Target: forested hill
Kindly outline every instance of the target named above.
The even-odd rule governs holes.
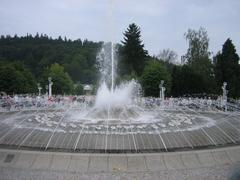
[[[57,63],[63,66],[65,71],[69,74],[71,78],[74,82],[87,83],[93,83],[96,81],[97,71],[95,64],[96,64],[96,55],[99,50],[101,46],[102,42],[94,42],[86,40],[82,41],[81,39],[75,40],[73,41],[66,38],[62,38],[60,35],[56,40],[51,38],[46,35],[42,35],[36,34],[35,36],[29,35],[22,37],[18,37],[16,34],[14,37],[8,36],[1,36],[0,41],[0,62],[9,63],[14,63],[21,64],[31,72],[35,78],[37,80],[41,79],[42,74],[45,68],[50,67],[51,64]]]
[[[235,46],[229,37],[223,45],[221,51],[212,58],[210,57],[208,32],[200,26],[199,30],[189,29],[185,35],[189,45],[187,52],[183,57],[184,63],[180,65],[173,64],[174,54],[170,51],[166,51],[157,57],[151,57],[147,52],[141,39],[141,34],[140,27],[133,23],[127,29],[123,34],[123,42],[117,46],[118,68],[117,67],[118,75],[116,83],[134,78],[140,82],[145,96],[159,96],[159,85],[163,79],[166,90],[166,96],[180,96],[198,94],[213,94],[218,95],[222,93],[222,88],[223,82],[227,82],[228,96],[236,98],[240,97],[240,71],[239,56],[236,51]],[[1,36],[0,41],[0,92],[3,91],[9,94],[20,93],[38,93],[38,88],[37,84],[40,83],[44,92],[48,83],[48,77],[51,77],[53,82],[53,94],[82,94],[83,84],[93,84],[96,90],[99,72],[97,68],[96,56],[102,46],[103,42],[94,42],[86,40],[77,40],[73,41],[63,38],[52,39],[46,35],[37,35],[33,36],[29,35],[22,37]]]

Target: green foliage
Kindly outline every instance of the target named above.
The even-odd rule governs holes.
[[[145,68],[141,78],[141,82],[142,86],[145,96],[151,96],[158,97],[159,95],[159,85],[162,79],[163,80],[165,81],[164,86],[166,87],[167,93],[168,95],[171,87],[171,79],[169,74],[165,68],[165,67],[161,65],[158,61],[154,60],[153,60],[149,62],[149,63]]]
[[[214,72],[213,65],[209,57],[210,53],[208,50],[209,44],[209,39],[207,33],[207,32],[204,28],[200,27],[198,31],[190,29],[189,29],[187,33],[185,33],[186,40],[188,40],[189,44],[189,45],[185,58],[188,64],[184,66],[181,72],[183,73],[182,75],[184,79],[184,80],[183,84],[186,89],[181,91],[183,93],[213,93],[216,85],[214,81]],[[193,81],[195,77],[197,82],[198,80],[198,84],[197,84]]]
[[[171,73],[172,80],[172,84],[171,95],[175,97],[179,96],[183,94],[184,94],[183,81],[183,77],[182,70],[181,66],[179,66],[175,65],[173,68],[172,75]]]
[[[52,78],[53,86],[52,85],[53,94],[72,94],[74,91],[73,81],[71,79],[69,75],[65,72],[64,71],[64,67],[56,63],[54,64],[53,64],[48,68],[45,69],[43,73],[43,78],[42,82],[44,82],[47,84],[48,77],[50,77]]]
[[[142,84],[146,96],[159,96],[159,83],[163,78],[167,91],[167,95],[180,96],[187,94],[204,93],[209,93],[222,94],[221,86],[225,80],[228,84],[229,95],[232,97],[240,97],[240,74],[239,57],[231,40],[229,38],[223,45],[222,52],[217,54],[214,58],[214,64],[210,58],[209,48],[209,40],[207,32],[203,27],[198,30],[189,29],[185,36],[189,46],[186,54],[183,59],[186,61],[185,65],[173,65],[176,58],[176,53],[168,49],[163,50],[157,58],[149,56],[141,40],[141,32],[139,27],[135,24],[130,24],[124,34],[124,39],[121,44],[116,44],[116,55],[119,59],[118,66],[118,75],[115,84],[132,79],[138,79]],[[37,82],[41,82],[43,89],[48,83],[48,77],[51,76],[53,81],[53,94],[83,94],[83,88],[81,84],[93,84],[95,89],[97,82],[99,73],[97,67],[96,56],[103,43],[98,41],[98,43],[79,39],[74,41],[60,37],[56,39],[37,33],[36,36],[29,35],[22,37],[1,36],[0,41],[0,91],[5,91],[10,94],[15,93],[24,93],[37,92]]]
[[[52,64],[57,63],[63,66],[71,77],[75,82],[81,81],[83,83],[95,83],[97,79],[96,59],[96,55],[101,46],[101,42],[96,43],[84,39],[83,43],[80,39],[73,41],[69,40],[65,38],[52,39],[46,35],[40,35],[37,33],[35,37],[29,35],[22,37],[1,36],[0,41],[0,62],[13,62],[18,61],[25,65],[32,73],[39,80],[44,69]]]
[[[179,66],[175,66],[173,67],[172,76],[172,89],[171,94],[176,97],[176,96],[180,96],[188,94],[198,94],[209,93],[207,94],[215,93],[215,88],[216,86],[212,72],[207,73],[208,67],[213,65],[207,63],[206,65],[207,67],[201,71],[199,70],[195,67],[188,65]],[[199,67],[203,67],[203,65],[199,65]],[[204,71],[206,71],[206,73],[200,73]]]
[[[180,96],[188,94],[192,94],[205,93],[207,92],[209,87],[205,85],[204,79],[202,75],[193,70],[191,66],[187,65],[182,65],[184,66],[176,66],[173,68],[172,77],[172,91],[171,91],[173,96]]]
[[[74,94],[79,95],[83,95],[84,93],[83,89],[83,85],[79,83],[77,83],[74,88]]]
[[[22,65],[18,63],[0,63],[0,91],[3,91],[9,94],[18,93],[31,93],[35,91],[36,90],[36,86],[35,81],[30,71],[29,71]]]
[[[221,91],[221,87],[223,82],[227,82],[228,83],[227,87],[229,91],[229,95],[232,97],[239,97],[240,95],[240,73],[239,56],[237,55],[235,47],[230,39],[227,39],[223,46],[222,51],[222,52],[216,55],[215,60],[215,68],[216,80],[218,84],[218,92]]]
[[[205,93],[205,90],[206,86],[204,86],[203,77],[198,73],[191,68],[191,66],[185,65],[182,68],[182,80],[180,80],[180,82],[182,81],[181,86],[183,89],[183,93],[186,94],[192,94],[201,93]]]
[[[147,52],[148,51],[144,50],[144,45],[141,40],[141,33],[140,29],[137,25],[133,23],[134,24],[130,24],[124,34],[123,46],[120,53],[122,54],[122,58],[120,58],[119,67],[120,65],[120,74],[123,75],[128,75],[134,73],[136,73],[140,77],[146,64],[146,60]]]
[[[210,52],[208,51],[209,43],[209,39],[207,33],[207,31],[203,28],[201,26],[199,30],[197,30],[189,29],[187,33],[184,34],[186,39],[188,42],[189,46],[187,52],[185,56],[185,59],[189,65],[193,64],[196,62],[201,61],[201,59],[208,59]]]

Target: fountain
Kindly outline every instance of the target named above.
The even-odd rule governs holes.
[[[113,37],[110,43],[105,43],[97,56],[97,64],[101,74],[100,85],[96,96],[85,96],[76,97],[76,101],[72,102],[68,97],[62,97],[61,101],[50,102],[45,98],[41,98],[41,89],[39,84],[39,98],[31,101],[27,97],[22,99],[24,102],[31,103],[35,100],[38,105],[25,106],[20,109],[16,108],[0,111],[0,146],[9,148],[46,150],[57,151],[92,152],[115,152],[119,153],[126,152],[153,152],[166,151],[187,150],[239,144],[240,140],[240,109],[238,104],[227,102],[227,97],[226,82],[223,86],[223,96],[221,100],[192,98],[166,98],[165,93],[164,80],[160,84],[160,98],[146,97],[142,97],[140,85],[134,80],[116,85],[115,80],[117,75],[115,68],[117,64]],[[52,81],[49,77],[48,96],[52,98]],[[18,103],[20,98],[15,98]]]
[[[105,119],[106,121],[113,120],[126,120],[132,117],[137,117],[138,113],[134,110],[135,106],[133,102],[134,98],[137,98],[135,94],[139,94],[140,89],[139,88],[139,84],[134,80],[127,82],[121,84],[117,86],[114,85],[116,75],[115,70],[116,63],[114,59],[114,46],[112,42],[111,43],[105,44],[100,52],[98,56],[99,68],[101,73],[100,86],[97,92],[95,103],[94,107],[90,110],[86,117],[86,118]],[[110,48],[107,46],[110,45]]]
[[[5,147],[64,151],[85,152],[148,152],[169,151],[215,147],[238,144],[240,140],[240,116],[239,105],[225,101],[224,106],[217,100],[212,99],[186,98],[165,98],[164,93],[165,89],[163,80],[160,86],[160,98],[144,97],[140,95],[141,89],[136,81],[123,82],[117,86],[114,83],[116,75],[115,70],[116,63],[115,59],[113,43],[108,43],[103,45],[102,49],[97,56],[99,69],[101,73],[100,86],[95,97],[90,96],[78,97],[74,103],[69,101],[67,97],[60,102],[55,102],[47,103],[47,100],[39,97],[36,101],[38,106],[23,107],[22,109],[15,109],[8,111],[1,110],[0,115],[1,119],[0,126],[0,146]],[[226,95],[226,86],[223,86],[224,95]],[[17,101],[20,101],[18,96]],[[26,101],[31,101],[26,98]]]

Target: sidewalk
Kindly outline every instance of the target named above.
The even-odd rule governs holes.
[[[240,171],[240,146],[236,146],[232,147],[228,147],[215,149],[177,152],[161,153],[131,154],[87,154],[50,152],[15,150],[0,149],[0,179],[48,179],[227,179],[235,172]]]

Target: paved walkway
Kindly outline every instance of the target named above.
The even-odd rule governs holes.
[[[29,151],[0,149],[0,180],[7,180],[44,179],[59,179],[63,180],[72,179],[79,179],[83,180],[88,179],[132,179],[130,180],[139,179],[147,179],[151,180],[158,179],[174,179],[178,180],[185,179],[228,179],[235,180],[233,176],[240,178],[240,146],[233,146],[235,147],[230,147],[206,150],[189,151],[181,152],[135,154],[89,154],[67,153]]]

